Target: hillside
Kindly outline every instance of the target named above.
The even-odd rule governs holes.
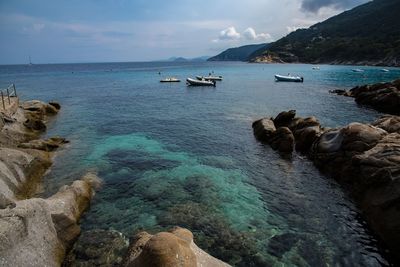
[[[255,44],[253,45],[247,45],[239,47],[234,48],[230,48],[215,56],[208,59],[208,61],[248,61],[251,54],[257,50],[266,46],[266,44]]]
[[[400,21],[398,17],[400,13],[400,0],[374,0],[314,25],[307,29],[300,29],[273,43],[268,47],[261,48],[253,53],[250,57],[250,61],[255,62],[291,62],[318,63],[374,65],[400,66]]]

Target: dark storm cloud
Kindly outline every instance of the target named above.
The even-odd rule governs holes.
[[[318,12],[319,9],[323,7],[331,7],[343,9],[351,8],[366,2],[368,2],[368,0],[303,0],[302,3],[302,9],[306,11],[313,12]]]

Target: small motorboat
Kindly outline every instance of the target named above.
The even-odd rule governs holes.
[[[208,75],[210,76],[197,76],[195,77],[199,80],[204,80],[202,79],[209,81],[222,81],[223,77],[221,76],[214,76]]]
[[[312,69],[315,70],[320,70],[320,67],[318,66],[313,66]]]
[[[295,76],[287,75],[288,76],[280,75],[275,75],[275,77],[276,81],[283,82],[303,82],[304,80],[304,78],[299,76]]]
[[[352,72],[355,72],[360,73],[365,71],[361,69],[360,69],[352,69]]]
[[[168,77],[159,81],[163,83],[170,82],[180,82],[181,80],[177,78],[173,77]]]
[[[205,80],[206,79],[200,80],[189,78],[187,78],[187,85],[194,86],[214,86],[214,87],[216,86],[216,82],[215,81]]]
[[[389,70],[387,69],[381,69],[381,72],[389,72]]]

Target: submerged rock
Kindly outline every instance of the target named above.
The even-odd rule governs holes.
[[[129,243],[122,233],[112,230],[103,230],[99,229],[97,230],[91,230],[83,232],[66,258],[63,264],[66,267],[82,267],[97,266],[102,267],[117,266],[121,266],[122,261],[127,251]]]
[[[211,256],[196,246],[193,240],[193,235],[189,230],[177,227],[168,232],[161,232],[154,235],[151,235],[145,232],[141,232],[131,239],[131,243],[128,250],[128,254],[124,262],[123,266],[129,267],[140,266],[150,266],[154,267],[173,266],[183,266],[187,267],[206,266],[229,266],[229,265]]]

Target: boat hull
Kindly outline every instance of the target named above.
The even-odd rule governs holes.
[[[193,79],[189,78],[187,78],[187,84],[191,86],[211,86],[215,87],[215,81],[198,80]]]
[[[275,77],[276,81],[283,82],[302,82],[304,81],[303,77],[284,76],[282,75],[275,75]]]

